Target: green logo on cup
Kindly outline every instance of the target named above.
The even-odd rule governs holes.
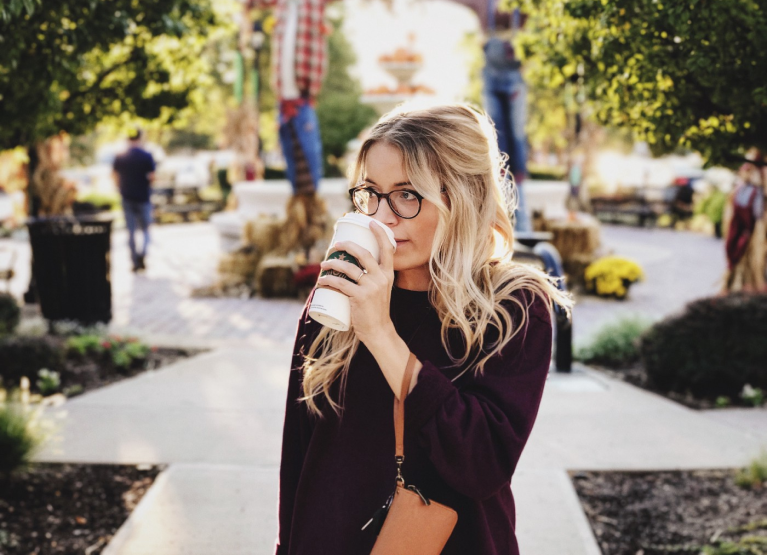
[[[328,256],[326,260],[336,259],[354,264],[357,267],[361,269],[361,265],[357,259],[345,251],[335,251]],[[329,275],[343,278],[353,283],[357,283],[354,280],[342,272],[330,269],[332,270],[326,270],[321,273],[321,276]]]

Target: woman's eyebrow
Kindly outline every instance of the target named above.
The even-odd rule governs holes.
[[[397,187],[412,186],[412,183],[408,181],[397,183],[396,183],[392,186]],[[367,178],[363,178],[363,181],[371,184],[374,185],[378,186],[377,182],[376,184],[372,179],[365,177]]]

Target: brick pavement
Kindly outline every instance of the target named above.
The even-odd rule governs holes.
[[[574,314],[573,333],[576,346],[585,342],[598,329],[622,316],[635,315],[654,321],[679,311],[688,303],[696,299],[717,294],[720,290],[726,267],[726,261],[723,241],[707,236],[689,232],[677,232],[666,229],[646,229],[622,226],[602,225],[602,243],[608,252],[637,261],[645,271],[646,279],[632,286],[627,299],[623,301],[587,296],[578,298]]]
[[[112,250],[113,319],[111,329],[118,333],[132,333],[152,338],[153,343],[182,346],[251,345],[267,342],[290,342],[303,304],[297,300],[237,299],[203,299],[190,297],[192,289],[214,282],[220,250],[215,228],[207,223],[154,226],[146,275],[131,274],[125,230],[117,230],[113,233]],[[636,259],[646,271],[647,281],[633,286],[628,299],[622,302],[591,297],[579,298],[575,313],[574,338],[576,345],[583,342],[600,327],[622,315],[637,314],[655,320],[681,309],[688,301],[717,293],[726,266],[722,241],[693,233],[603,225],[602,234],[605,247],[619,255]],[[27,286],[29,247],[25,239],[0,240],[0,246],[12,245],[18,252],[17,275],[12,284],[12,291],[20,297]]]

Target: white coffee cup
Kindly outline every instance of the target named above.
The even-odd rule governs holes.
[[[315,290],[308,314],[314,320],[330,328],[341,331],[347,331],[351,325],[350,305],[349,298],[344,294],[329,288],[322,287]],[[354,242],[369,251],[373,257],[380,263],[380,255],[378,242],[369,225],[374,219],[366,215],[355,213],[348,213],[339,219],[336,224],[332,244],[343,241]],[[329,255],[326,259],[341,258],[361,268],[360,264],[355,258],[344,251],[337,251]],[[392,245],[396,250],[396,243],[393,232],[386,225],[375,222],[383,228]],[[355,276],[338,275],[352,281]]]

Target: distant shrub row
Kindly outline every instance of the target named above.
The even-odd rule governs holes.
[[[647,375],[649,386],[659,391],[693,395],[698,398],[712,400],[722,397],[738,398],[746,385],[767,391],[767,294],[738,293],[725,296],[706,298],[690,303],[682,314],[671,317],[652,325],[633,319],[624,320],[607,327],[594,338],[592,344],[576,353],[581,360],[615,368],[629,366],[641,360]]]

